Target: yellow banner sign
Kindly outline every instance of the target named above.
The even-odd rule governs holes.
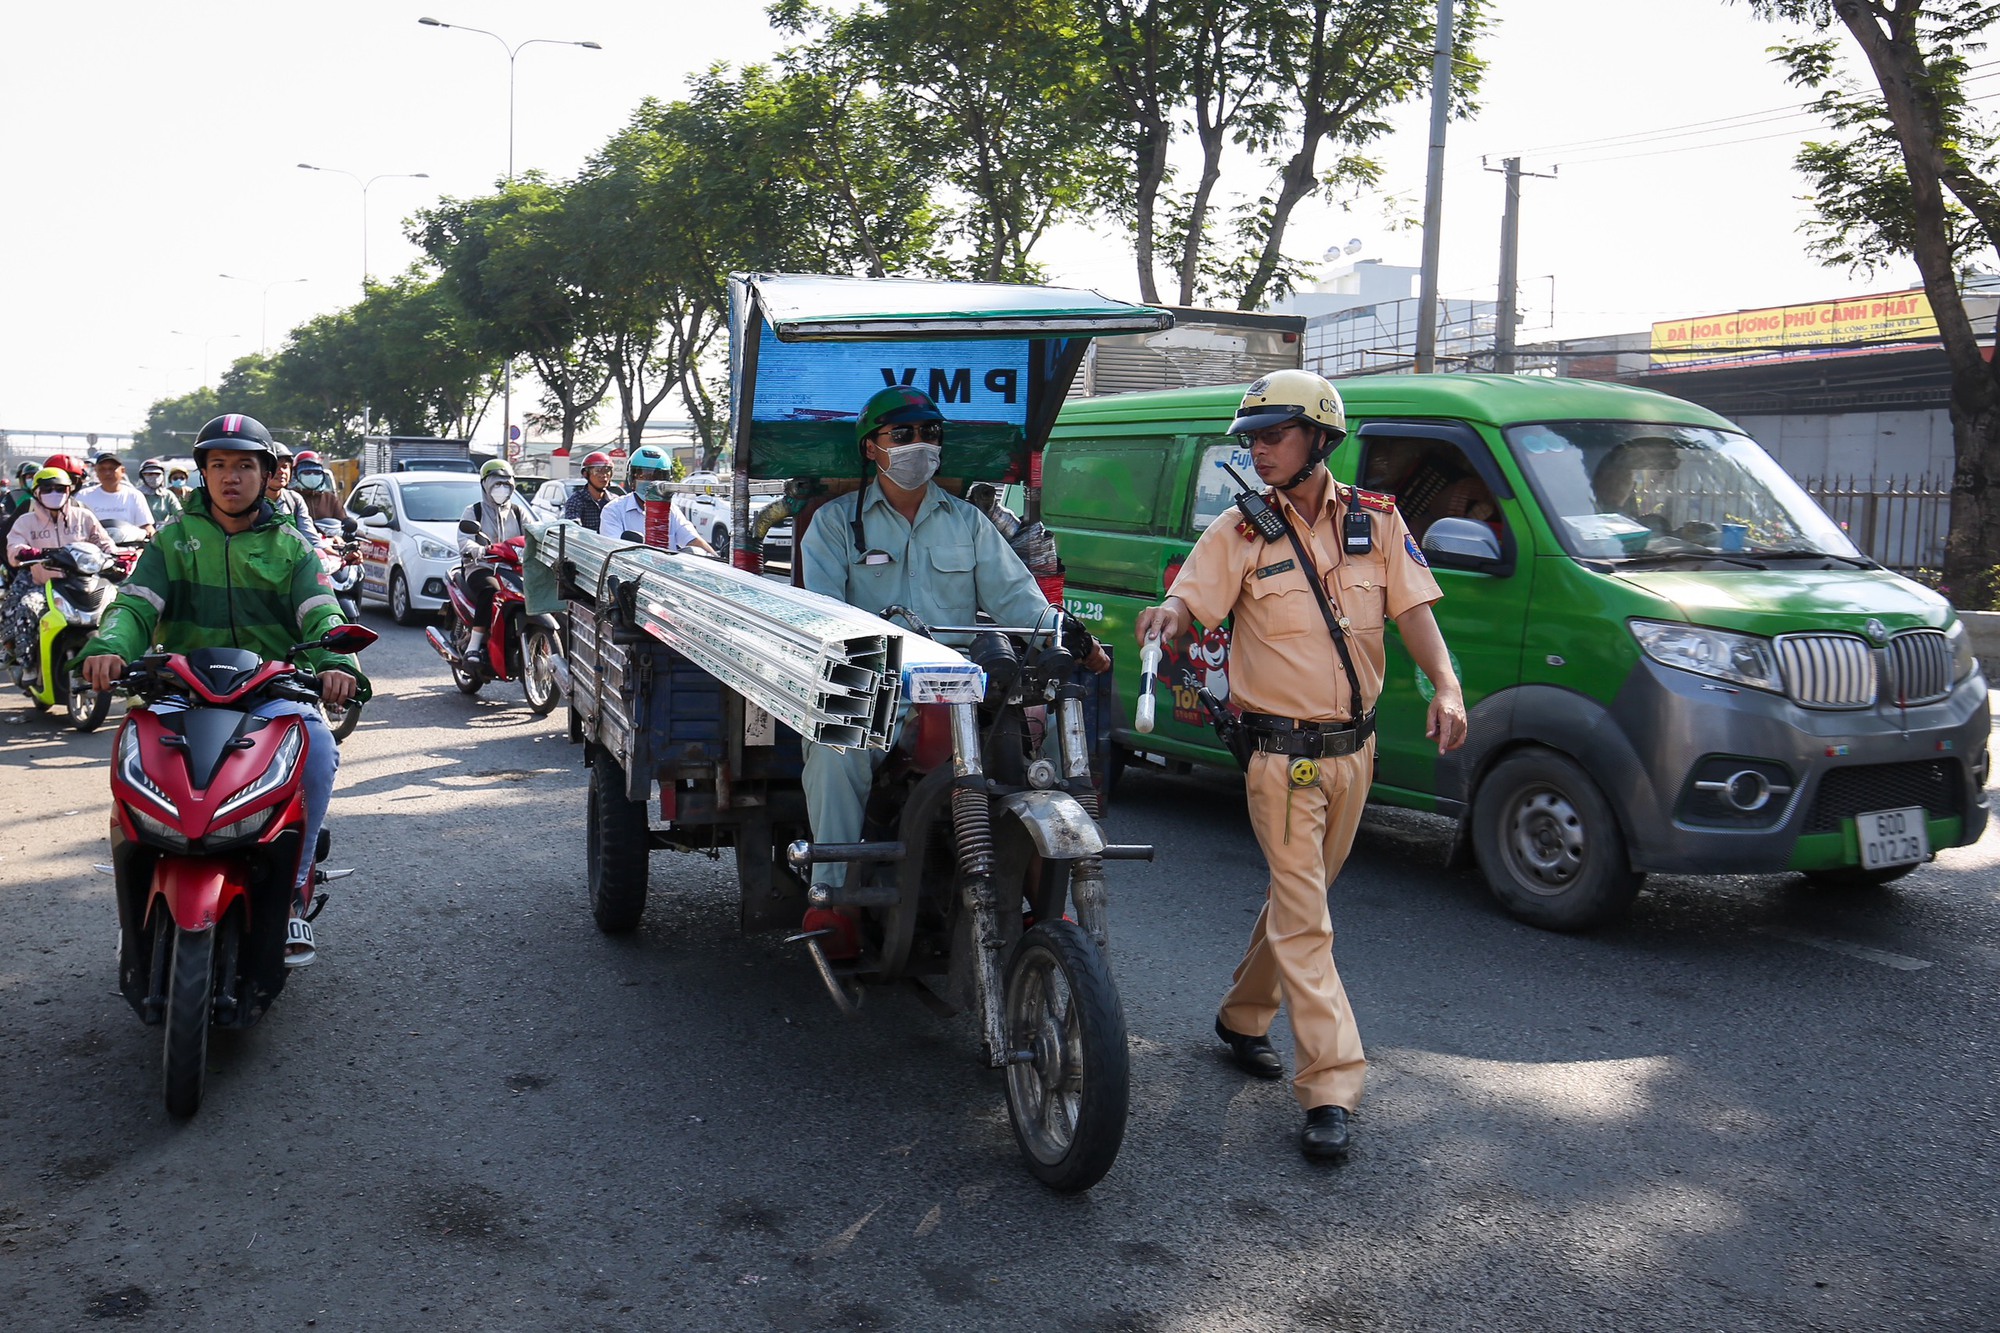
[[[1817,352],[1843,350],[1828,344],[1930,340],[1939,335],[1927,295],[1921,289],[1840,300],[1752,310],[1653,323],[1650,345],[1655,364],[1674,364],[1783,354],[1788,351]]]

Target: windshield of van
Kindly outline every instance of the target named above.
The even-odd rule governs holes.
[[[1841,530],[1758,444],[1743,435],[1699,427],[1630,422],[1551,422],[1509,428],[1503,432],[1566,550],[1575,557],[1616,560],[1682,556],[1728,558],[1812,553],[1859,560],[1859,553]]]
[[[407,482],[400,486],[401,499],[406,518],[416,522],[457,522],[467,507],[480,500],[477,478],[469,477],[464,480]]]

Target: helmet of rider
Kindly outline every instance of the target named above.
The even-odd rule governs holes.
[[[165,476],[165,467],[159,460],[154,458],[145,460],[141,465],[139,471],[141,478],[150,485],[158,486]]]
[[[188,470],[183,466],[177,464],[168,470],[168,486],[173,489],[183,489],[188,484]]]
[[[514,471],[504,459],[492,458],[479,468],[478,480],[482,492],[490,502],[497,506],[505,504],[514,494]]]
[[[295,467],[301,467],[310,462],[319,462],[319,455],[317,451],[310,449],[301,449],[294,454],[294,461]]]
[[[332,475],[316,457],[302,453],[295,458],[296,467],[290,484],[300,492],[319,493],[330,491],[334,484]]]
[[[71,477],[73,486],[80,487],[87,470],[83,461],[76,457],[65,453],[60,453],[51,456],[45,460],[43,467],[59,468]]]
[[[612,460],[608,454],[602,451],[592,451],[583,458],[580,465],[581,470],[587,472],[593,469],[602,468],[608,470],[613,467]]]
[[[31,461],[23,461],[17,468],[16,475],[16,481],[25,488],[31,488],[32,477],[44,466]]]
[[[271,447],[276,461],[282,464],[290,464],[294,459],[294,454],[290,447],[284,443],[273,439]]]
[[[1347,434],[1344,407],[1337,391],[1326,378],[1305,370],[1285,369],[1268,375],[1248,385],[1227,434],[1248,435],[1296,421],[1318,431],[1318,441],[1309,449],[1304,468],[1278,488],[1286,490],[1303,482],[1338,446]]]
[[[942,440],[942,424],[946,418],[928,394],[909,386],[890,386],[879,391],[868,399],[857,420],[856,431],[857,444],[865,444],[869,437],[885,427],[904,425],[913,427],[907,438],[894,443],[904,444],[920,439],[932,443]],[[938,423],[935,432],[925,432],[921,428],[924,423]]]
[[[240,414],[227,414],[208,421],[198,433],[191,452],[197,474],[204,470],[209,453],[219,450],[252,453],[258,458],[260,471],[268,473],[276,469],[277,458],[270,432],[256,419]]]
[[[641,481],[653,479],[665,480],[671,477],[674,466],[670,457],[661,446],[646,444],[632,451],[628,461],[628,481],[635,485]]]
[[[74,482],[70,475],[60,467],[46,466],[33,473],[32,488],[38,501],[51,511],[61,509],[74,489]]]

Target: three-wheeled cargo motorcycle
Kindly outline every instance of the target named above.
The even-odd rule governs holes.
[[[844,1013],[856,1012],[869,985],[915,981],[935,1000],[975,1014],[984,1062],[1003,1071],[1009,1119],[1031,1173],[1060,1192],[1089,1189],[1111,1168],[1123,1139],[1129,1099],[1126,1027],[1110,968],[1105,863],[1150,859],[1151,848],[1106,842],[1097,798],[1112,724],[1110,677],[1079,669],[1080,644],[1054,607],[1041,625],[923,626],[901,607],[881,614],[960,650],[985,670],[984,693],[952,702],[906,702],[899,739],[877,770],[861,843],[814,843],[806,815],[799,735],[642,629],[634,582],[610,559],[593,580],[557,555],[528,561],[530,611],[560,611],[571,735],[590,769],[586,873],[594,920],[607,933],[634,930],[650,893],[650,852],[734,847],[745,931],[788,928]],[[730,279],[735,564],[755,568],[750,481],[789,479],[788,497],[826,497],[862,483],[853,422],[862,402],[886,383],[928,383],[947,416],[949,489],[979,482],[1025,482],[1031,519],[1039,488],[1038,454],[1091,336],[1167,328],[1170,314],[1063,288],[740,274]],[[836,960],[800,923],[808,906],[843,909],[859,920],[859,956]],[[839,861],[850,866],[844,885],[809,884],[811,865]],[[805,502],[790,515],[802,543],[817,504]],[[555,523],[536,530],[531,542],[561,540]]]

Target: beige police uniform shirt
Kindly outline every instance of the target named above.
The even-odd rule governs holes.
[[[1346,676],[1314,597],[1288,538],[1268,543],[1257,537],[1233,505],[1203,532],[1170,589],[1202,624],[1213,627],[1234,613],[1228,667],[1231,701],[1242,709],[1308,721],[1352,721]],[[1317,522],[1309,528],[1283,491],[1266,491],[1266,498],[1280,507],[1304,544],[1336,614],[1347,618],[1348,645],[1368,709],[1381,693],[1385,662],[1384,620],[1438,600],[1442,594],[1418,546],[1390,498],[1339,486],[1324,469],[1301,489],[1317,487],[1323,497]],[[1344,555],[1340,539],[1342,518],[1351,506],[1370,514],[1373,547],[1367,555]]]

